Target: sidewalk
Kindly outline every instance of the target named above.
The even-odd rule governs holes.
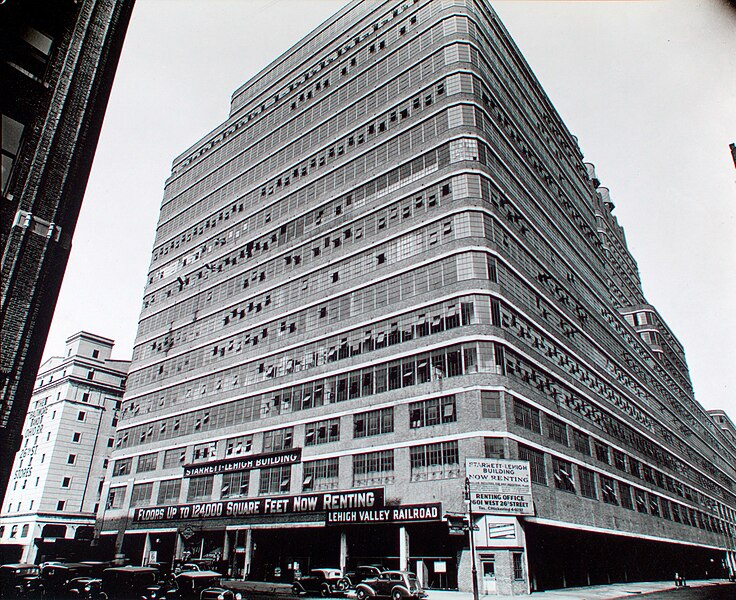
[[[610,600],[661,591],[675,589],[673,581],[655,582],[621,583],[608,585],[571,588],[532,593],[533,600]],[[280,597],[293,597],[291,585],[265,582],[229,580],[223,582],[224,587],[247,593],[272,595]],[[468,592],[437,590],[427,590],[428,600],[472,600],[472,593]],[[694,588],[708,586],[729,585],[725,579],[688,581],[688,587]],[[518,600],[521,596],[482,595],[479,600]]]
[[[534,592],[530,597],[534,600],[610,600],[661,591],[676,589],[673,581],[621,583],[607,585],[560,589],[541,592]],[[464,592],[428,590],[428,600],[472,600],[472,593]],[[728,581],[721,579],[716,580],[705,580],[687,581],[690,588],[718,585],[728,585]],[[518,600],[521,596],[481,595],[480,600]]]

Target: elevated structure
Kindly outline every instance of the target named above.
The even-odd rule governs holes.
[[[471,570],[463,496],[466,458],[519,459],[530,466],[533,505],[523,507],[509,491],[504,515],[475,512],[477,567],[484,592],[510,593],[615,580],[701,575],[721,567],[732,537],[736,448],[694,399],[683,349],[646,297],[611,200],[495,14],[486,2],[443,0],[352,2],[234,93],[229,118],[175,160],[163,201],[124,407],[108,483],[102,529],[135,562],[207,555],[237,575],[282,580],[313,567],[374,564],[413,569],[427,586],[470,588]]]
[[[2,169],[0,215],[1,278],[0,333],[3,345],[0,360],[0,446],[11,456],[20,447],[21,431],[56,303],[111,87],[134,0],[10,0],[0,3],[0,37],[3,49],[0,58],[0,112],[2,120]],[[0,465],[0,503],[10,475],[11,460],[1,460]]]
[[[63,356],[47,359],[40,369],[24,426],[22,445],[13,462],[11,480],[0,515],[0,548],[5,562],[32,562],[41,558],[73,557],[76,550],[67,540],[76,540],[82,544],[78,550],[89,552],[88,542],[92,539],[104,476],[111,450],[130,361],[111,359],[113,340],[84,332],[80,332],[68,338]]]

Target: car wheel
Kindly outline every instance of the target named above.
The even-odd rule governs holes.
[[[402,600],[403,595],[402,594],[400,590],[396,589],[392,592],[392,599],[395,600]]]
[[[366,600],[367,596],[366,590],[362,589],[358,589],[356,593],[357,600]]]
[[[331,596],[331,592],[329,587],[326,583],[320,587],[320,596],[324,598],[327,598]]]
[[[346,578],[342,578],[337,582],[336,587],[338,590],[343,591],[347,590],[350,586],[350,581]]]

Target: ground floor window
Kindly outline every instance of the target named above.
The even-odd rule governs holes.
[[[131,506],[134,507],[149,504],[151,499],[153,487],[153,483],[144,483],[140,484],[136,484],[133,486],[131,498]]]
[[[214,476],[210,475],[209,476],[193,477],[189,479],[189,485],[187,499],[189,501],[205,499],[209,499],[212,493]]]
[[[410,447],[411,480],[415,481],[434,478],[460,477],[458,441],[449,441]]]
[[[547,478],[545,460],[545,454],[542,452],[532,448],[519,444],[518,447],[518,456],[519,460],[528,461],[530,464],[531,481],[538,484],[547,485]]]
[[[303,464],[303,476],[302,491],[337,489],[339,482],[339,458],[325,459],[307,462]]]
[[[360,454],[353,456],[353,484],[357,486],[393,482],[394,464],[394,453],[392,449],[383,451]]]
[[[284,465],[265,469],[261,469],[260,474],[259,494],[285,494],[290,491],[291,471],[291,465]]]
[[[246,496],[248,494],[250,471],[242,471],[240,472],[227,473],[223,474],[221,490],[221,497],[226,498]]]
[[[523,557],[523,552],[512,552],[513,566],[513,576],[515,580],[524,580]]]
[[[181,486],[181,479],[173,479],[171,480],[164,480],[160,482],[157,503],[162,504],[175,503],[179,501]]]

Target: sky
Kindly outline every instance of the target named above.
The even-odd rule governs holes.
[[[502,0],[491,2],[571,133],[577,136],[586,161],[594,163],[600,182],[611,190],[616,216],[626,232],[628,245],[640,269],[645,297],[656,307],[685,348],[697,399],[707,408],[725,408],[736,421],[736,169],[728,148],[736,139],[736,8],[723,0]],[[339,0],[137,0],[118,69],[44,357],[62,354],[65,339],[81,329],[116,340],[113,357],[127,360],[131,356],[164,185],[174,158],[226,119],[231,95],[238,87],[347,3]]]

